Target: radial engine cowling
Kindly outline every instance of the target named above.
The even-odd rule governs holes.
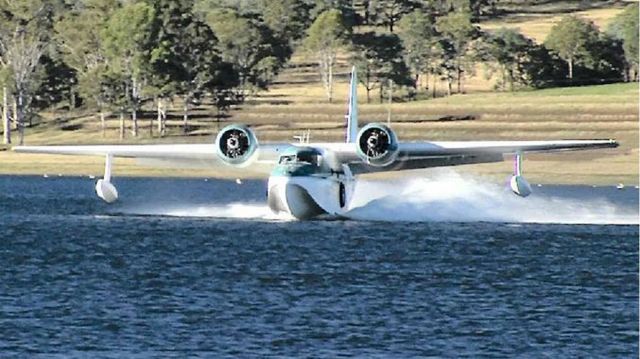
[[[248,165],[253,157],[257,154],[258,142],[252,130],[243,125],[229,125],[222,129],[218,134],[215,142],[217,155],[226,163],[237,166]]]
[[[359,132],[357,138],[357,151],[362,160],[373,166],[380,167],[388,165],[394,161],[398,155],[398,142],[395,133],[388,127],[382,124],[372,123],[362,128]]]

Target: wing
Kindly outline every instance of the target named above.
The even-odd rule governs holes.
[[[475,141],[402,143],[398,144],[398,156],[391,164],[380,167],[372,166],[358,156],[354,145],[348,147],[343,144],[331,146],[327,144],[326,150],[333,154],[334,162],[339,165],[348,164],[354,174],[376,172],[393,171],[424,168],[451,166],[466,164],[498,162],[503,160],[503,155],[518,153],[543,152],[552,152],[617,147],[618,143],[613,140],[561,140],[557,141]]]
[[[151,145],[98,145],[76,146],[23,146],[13,147],[14,152],[29,153],[96,156],[107,156],[138,159],[142,164],[157,165],[169,167],[179,167],[223,169],[225,173],[220,173],[221,178],[231,174],[235,177],[251,177],[268,175],[277,161],[279,154],[292,145],[285,143],[278,144],[263,144],[259,145],[255,159],[245,166],[237,167],[232,166],[223,161],[217,154],[214,144],[173,144]]]
[[[487,141],[400,143],[398,147],[398,156],[391,164],[380,167],[370,165],[357,154],[356,143],[327,143],[305,144],[307,146],[320,149],[325,155],[331,168],[336,171],[342,171],[342,164],[348,164],[354,174],[461,165],[466,164],[498,162],[503,160],[503,155],[513,153],[562,151],[617,147],[617,142],[613,140],[565,140],[561,141]],[[277,162],[279,155],[288,148],[297,145],[288,143],[260,144],[255,161],[239,167],[230,166],[217,155],[213,144],[124,145],[56,146],[24,146],[14,147],[14,151],[24,153],[35,153],[69,155],[110,156],[137,159],[152,165],[160,165],[170,167],[190,167],[223,169],[220,177],[232,176],[237,177],[267,177]]]

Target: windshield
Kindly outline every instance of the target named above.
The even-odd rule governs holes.
[[[296,161],[296,156],[294,155],[283,155],[285,156],[281,156],[279,160],[279,164],[290,164]]]
[[[317,162],[317,155],[314,153],[306,152],[302,152],[298,154],[297,158],[298,162],[310,164],[314,164],[314,166]]]
[[[291,165],[295,164],[302,165],[308,165],[319,166],[320,159],[320,155],[314,152],[308,151],[301,151],[296,154],[286,155],[282,155],[279,159],[278,163],[281,165]]]

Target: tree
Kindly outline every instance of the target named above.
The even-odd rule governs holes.
[[[454,11],[469,11],[474,21],[483,16],[492,14],[496,12],[495,6],[498,0],[439,0],[437,1],[429,1],[430,5],[435,8],[438,13],[443,14]]]
[[[93,91],[98,91],[105,104],[118,111],[119,125],[119,137],[122,141],[125,137],[125,121],[124,116],[127,108],[130,104],[128,82],[129,78],[121,71],[115,71],[110,67],[106,66],[103,68],[96,68],[93,74],[96,82],[100,87]],[[81,83],[79,88],[83,88],[86,84]],[[89,80],[93,77],[87,77],[83,80]],[[103,136],[104,134],[104,125],[103,127]]]
[[[588,49],[590,61],[583,66],[578,67],[582,75],[581,81],[584,83],[607,83],[623,81],[625,80],[626,67],[625,54],[623,47],[623,41],[612,37],[604,33],[600,33],[597,39]]]
[[[535,45],[533,41],[521,34],[516,30],[505,28],[497,29],[493,34],[488,34],[483,43],[482,52],[482,56],[488,68],[499,75],[499,80],[496,87],[501,90],[508,90],[513,91],[517,85],[528,85],[528,80],[523,70],[523,66],[529,59],[530,50]]]
[[[241,101],[237,96],[237,92],[233,90],[238,87],[240,83],[239,75],[232,64],[227,62],[222,62],[217,65],[211,80],[208,84],[207,90],[211,95],[213,103],[217,109],[217,118],[219,120],[223,112],[228,110],[230,106]]]
[[[132,119],[132,133],[134,137],[138,136],[138,130],[137,111],[140,104],[142,91],[146,77],[150,56],[152,23],[154,19],[154,8],[144,3],[130,3],[115,11],[106,24],[106,28],[102,32],[104,53],[106,54],[111,71],[120,74],[125,81],[125,97],[130,103]]]
[[[347,42],[347,37],[349,30],[343,23],[340,11],[336,10],[328,10],[319,15],[309,29],[304,45],[309,53],[314,57],[318,64],[321,77],[328,101],[331,103],[333,94],[333,69],[339,49],[344,48]]]
[[[106,129],[105,116],[106,97],[104,92],[105,88],[103,81],[104,73],[107,69],[107,57],[104,50],[102,35],[102,29],[106,28],[106,24],[112,13],[120,7],[117,0],[86,0],[82,8],[66,12],[60,20],[56,22],[54,28],[55,32],[54,36],[65,64],[75,71],[77,79],[77,87],[82,97],[92,105],[97,106],[103,137]],[[71,107],[75,107],[75,101],[72,93]]]
[[[46,108],[65,100],[69,100],[69,108],[75,108],[77,103],[75,94],[76,90],[74,87],[77,82],[77,75],[74,69],[70,68],[62,59],[60,55],[52,50],[49,54],[44,54],[41,58],[35,74],[36,82],[38,86],[34,94],[34,98],[32,102],[33,108],[37,110]]]
[[[165,135],[167,130],[166,121],[166,100],[171,99],[178,94],[180,86],[179,82],[183,77],[184,68],[180,58],[185,56],[185,49],[180,42],[181,30],[193,20],[191,12],[192,1],[163,0],[155,1],[150,0],[146,2],[154,8],[155,18],[153,22],[151,40],[155,47],[151,51],[150,64],[151,68],[149,80],[149,90],[153,95],[156,103],[158,132],[161,137]]]
[[[259,0],[257,4],[258,11],[264,22],[273,32],[275,37],[281,40],[288,41],[291,49],[293,45],[292,42],[301,39],[304,35],[304,31],[310,26],[310,10],[311,6],[302,0],[283,0],[279,1],[265,0]]]
[[[526,87],[540,88],[558,85],[558,79],[562,77],[563,69],[563,64],[561,60],[552,54],[543,46],[537,44],[531,39],[526,37],[514,29],[502,28],[490,33],[485,34],[478,53],[484,63],[489,77],[497,74],[499,78],[495,89],[513,91],[519,88]]]
[[[598,30],[593,23],[576,16],[566,16],[558,23],[552,27],[550,32],[544,42],[545,46],[556,53],[567,63],[568,69],[568,77],[571,81],[574,76],[574,65],[577,63],[587,63],[592,60],[589,55],[589,48],[598,41]]]
[[[562,60],[542,45],[535,44],[527,49],[527,58],[521,65],[521,69],[524,78],[526,78],[527,84],[535,88],[545,88],[552,87],[564,84],[563,78],[565,65]]]
[[[38,0],[27,0],[18,2],[2,0],[0,6],[3,10],[0,14],[0,64],[4,71],[5,85],[14,95],[14,121],[18,129],[20,138],[20,145],[24,142],[25,117],[31,117],[31,104],[34,94],[38,87],[36,80],[36,70],[41,58],[46,51],[46,47],[50,31],[53,8],[49,3]],[[5,132],[4,143],[10,143],[12,139],[8,135],[10,130]],[[8,128],[8,116],[4,116],[4,127]],[[5,101],[3,114],[7,114],[7,105]]]
[[[330,10],[336,10],[340,12],[343,24],[350,28],[358,24],[356,12],[353,5],[353,1],[337,0],[303,0],[312,5],[309,11],[310,17],[314,21],[323,13]]]
[[[102,136],[106,137],[106,116],[105,112],[110,105],[119,110],[121,103],[124,107],[125,101],[121,99],[124,95],[120,90],[121,85],[113,80],[113,74],[110,74],[106,63],[101,63],[88,69],[78,77],[78,82],[77,87],[81,96],[86,99],[88,104],[97,106],[98,110],[98,115]],[[119,135],[124,137],[124,128]]]
[[[496,13],[496,8],[495,6],[498,0],[469,0],[469,6],[472,13],[475,19],[485,15],[490,15]]]
[[[439,78],[447,82],[447,96],[452,96],[452,86],[458,66],[460,62],[458,59],[458,53],[451,42],[443,39],[439,40],[440,58],[438,64],[438,73],[441,77]],[[435,82],[434,80],[433,96],[435,99],[436,95]]]
[[[472,67],[474,58],[470,54],[470,46],[473,40],[479,36],[479,29],[471,23],[471,14],[467,11],[452,12],[446,15],[437,19],[436,24],[437,31],[441,34],[441,41],[447,42],[441,46],[447,50],[447,62],[445,65],[447,72],[447,80],[449,88],[453,78],[451,70],[454,69],[457,81],[457,92],[461,93],[461,85],[462,77],[465,67]]]
[[[207,14],[207,22],[218,38],[217,48],[223,60],[233,65],[239,76],[239,98],[244,98],[249,94],[253,93],[255,89],[266,89],[281,67],[282,63],[276,56],[274,50],[277,46],[269,28],[255,19],[243,17],[235,11],[230,9],[220,9]]]
[[[636,80],[640,79],[638,75],[639,69],[639,16],[639,5],[636,3],[627,6],[625,10],[614,18],[607,31],[611,36],[622,41],[627,67],[626,75],[629,80]]]
[[[216,77],[221,74],[220,69],[225,67],[217,51],[217,39],[210,27],[193,15],[190,2],[175,0],[156,0],[151,2],[154,6],[156,17],[154,21],[154,28],[152,39],[155,46],[151,52],[150,64],[152,68],[153,76],[152,81],[161,97],[169,97],[173,94],[181,94],[183,101],[183,132],[187,133],[189,129],[188,122],[191,103],[201,98],[214,83],[227,84]]]
[[[403,44],[406,63],[413,74],[414,78],[413,86],[416,91],[418,90],[420,78],[423,74],[429,74],[431,69],[431,64],[435,59],[435,55],[437,43],[437,37],[433,21],[421,10],[417,10],[404,16],[398,24],[399,29],[398,34]],[[428,90],[428,77],[427,75],[426,90]]]
[[[411,0],[372,0],[370,5],[373,9],[376,18],[379,19],[379,23],[385,26],[387,26],[390,32],[394,32],[394,27],[404,14],[406,14],[417,8],[418,6],[415,1]]]
[[[373,31],[361,34],[354,34],[352,41],[353,43],[353,51],[352,60],[356,66],[359,74],[358,78],[361,84],[365,87],[367,98],[367,103],[370,103],[370,92],[376,88],[380,88],[380,101],[382,102],[383,89],[390,80],[399,85],[412,84],[408,70],[403,60],[403,51],[401,43],[397,35],[391,34],[386,34],[376,35]]]

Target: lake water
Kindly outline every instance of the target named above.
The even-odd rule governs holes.
[[[509,194],[502,184],[488,184],[450,174],[434,179],[413,178],[394,183],[364,182],[358,189],[356,202],[364,206],[353,210],[347,219],[327,219],[299,222],[271,215],[265,204],[265,183],[185,179],[115,179],[122,201],[109,206],[93,195],[93,181],[87,178],[0,176],[0,356],[35,357],[330,357],[349,356],[372,357],[620,357],[638,357],[638,189],[630,188],[563,186],[534,187],[535,194],[525,200]]]

